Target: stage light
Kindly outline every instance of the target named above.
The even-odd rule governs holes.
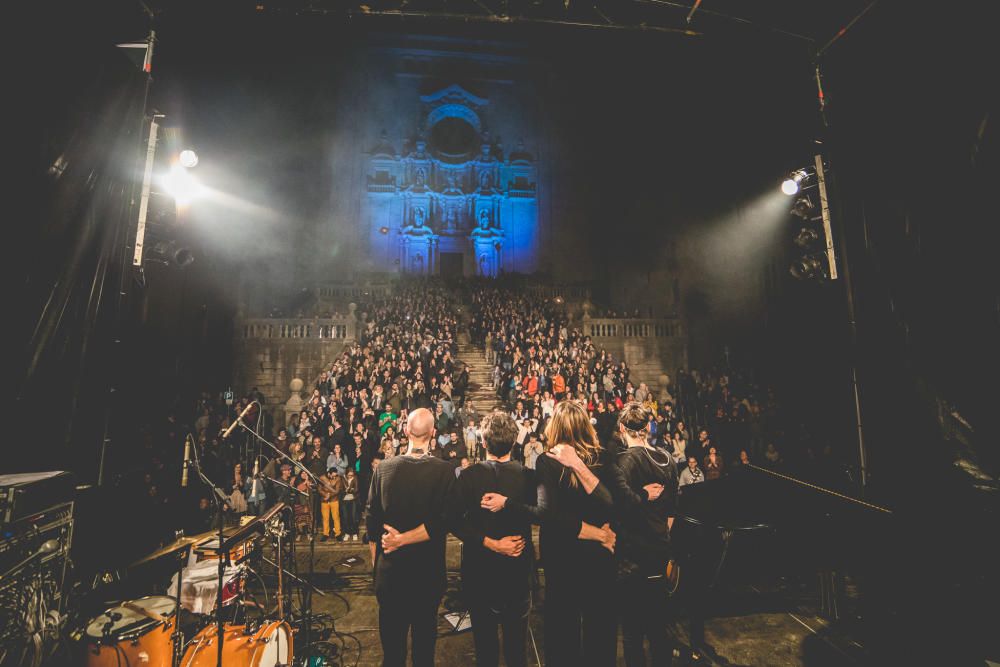
[[[389,233],[389,229],[387,226],[383,226],[379,228],[379,232],[384,235]]]
[[[797,259],[790,265],[790,272],[793,277],[800,280],[807,280],[817,278],[822,279],[827,277],[826,271],[824,267],[824,258],[820,255],[809,255]]]
[[[167,241],[157,241],[152,246],[147,248],[145,255],[147,261],[159,263],[168,266],[175,266],[179,268],[185,267],[194,262],[194,255],[190,249],[181,245],[175,241],[171,240]]]
[[[812,247],[820,241],[820,234],[816,229],[807,227],[802,227],[794,239],[794,243],[799,247],[804,249],[808,249]]]
[[[791,173],[782,183],[781,188],[783,193],[789,196],[792,196],[799,192],[800,185],[807,177],[806,170],[800,169]]]
[[[815,206],[811,199],[807,196],[800,196],[792,206],[791,213],[796,216],[805,220],[810,219]]]
[[[168,173],[161,178],[161,183],[166,193],[173,197],[178,206],[185,206],[202,193],[202,186],[187,170],[178,164],[174,164],[170,169]]]
[[[178,161],[181,166],[187,169],[195,168],[198,165],[199,159],[194,150],[186,149],[181,151],[178,157]]]

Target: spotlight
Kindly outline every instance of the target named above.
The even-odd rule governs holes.
[[[185,206],[201,194],[202,186],[187,170],[178,164],[171,167],[169,172],[161,178],[161,183],[165,191],[174,198],[178,206]]]
[[[794,239],[794,243],[799,247],[805,249],[809,249],[819,242],[820,238],[819,232],[816,229],[807,227],[802,227]]]
[[[193,168],[197,166],[199,161],[198,155],[192,149],[186,149],[181,151],[178,157],[178,161],[181,166],[187,169]]]
[[[793,196],[799,191],[800,183],[807,178],[806,170],[800,169],[791,173],[782,183],[781,188],[783,193],[789,196]]]
[[[171,240],[169,241],[157,241],[148,249],[145,254],[147,261],[156,262],[168,266],[175,266],[179,268],[185,267],[194,262],[194,256],[190,249],[177,243],[176,241]]]
[[[817,278],[823,279],[827,277],[822,256],[818,255],[809,255],[797,259],[790,265],[790,272],[793,277],[800,280],[807,280]]]
[[[390,229],[386,226],[381,226],[378,231],[383,235],[388,234],[389,230]]]
[[[808,196],[801,196],[794,202],[791,212],[792,214],[805,220],[809,219],[813,210],[816,208],[812,201]]]

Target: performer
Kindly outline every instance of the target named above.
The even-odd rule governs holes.
[[[518,433],[518,425],[505,412],[497,411],[484,418],[482,433],[488,459],[464,470],[458,480],[456,493],[460,514],[453,531],[464,543],[462,564],[463,590],[468,598],[478,667],[494,667],[499,664],[498,630],[502,627],[504,659],[508,667],[522,667],[527,664],[526,653],[527,616],[530,609],[530,581],[533,564],[531,526],[537,515],[535,484],[520,463],[511,461],[511,450]]]
[[[546,580],[546,593],[544,610],[546,663],[547,667],[610,666],[615,665],[617,629],[614,604],[615,566],[613,555],[616,537],[609,524],[612,517],[612,497],[595,472],[601,448],[585,407],[576,401],[566,400],[558,404],[545,431],[548,450],[536,463],[538,506],[541,514],[540,549]]]
[[[449,501],[456,479],[452,464],[428,455],[431,440],[435,434],[433,413],[422,408],[410,413],[405,429],[409,442],[406,454],[386,460],[374,470],[367,505],[367,527],[373,564],[376,597],[379,603],[379,627],[385,667],[405,666],[407,654],[407,635],[412,631],[413,667],[433,666],[434,662],[438,606],[446,586],[445,553]]]
[[[669,596],[677,589],[679,570],[671,557],[670,530],[676,510],[678,475],[675,462],[667,451],[648,445],[651,411],[633,400],[625,406],[619,416],[618,430],[627,448],[618,454],[613,465],[608,467],[606,478],[615,503],[616,554],[619,565],[619,614],[622,630],[625,662],[628,667],[645,667],[644,638],[649,641],[652,664],[656,667],[672,664],[673,644],[667,630]]]

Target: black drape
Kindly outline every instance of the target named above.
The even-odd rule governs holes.
[[[112,387],[120,373],[117,345],[123,334],[121,315],[133,282],[129,237],[134,235],[143,151],[148,125],[143,118],[148,76],[140,71],[109,41],[106,46],[82,53],[89,66],[72,69],[90,80],[85,84],[65,80],[67,75],[52,77],[54,84],[65,87],[42,98],[42,104],[66,106],[42,108],[31,127],[42,143],[25,191],[20,193],[26,200],[25,241],[12,252],[19,288],[15,296],[16,316],[7,326],[16,333],[16,342],[7,349],[13,358],[13,441],[4,470],[71,469],[84,482],[96,480],[100,448],[113,396]]]

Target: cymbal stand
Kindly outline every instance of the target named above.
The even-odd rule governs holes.
[[[310,532],[309,559],[309,571],[307,577],[308,585],[304,587],[304,601],[302,613],[304,624],[304,645],[308,647],[311,641],[312,609],[312,595],[314,575],[315,553],[315,526],[312,526]],[[312,520],[315,524],[314,507],[314,489],[320,484],[320,480],[305,466],[301,462],[294,460],[240,419],[237,421],[241,427],[251,433],[261,442],[267,445],[280,457],[291,463],[294,469],[305,472],[313,483],[306,494]]]
[[[183,550],[172,554],[176,560],[177,570],[177,586],[175,598],[175,607],[174,620],[175,626],[171,637],[172,645],[172,650],[171,663],[172,667],[179,667],[184,644],[180,624],[181,611],[182,607],[181,596],[184,564],[185,558]]]
[[[277,564],[262,556],[263,561],[276,567],[278,580],[277,589],[278,617],[282,620],[285,620],[284,606],[285,599],[284,588],[284,573],[282,544],[284,537],[289,533],[279,515],[275,516],[267,523],[265,530],[267,535],[276,541],[275,542]]]
[[[223,491],[219,488],[203,473],[199,462],[189,460],[188,465],[193,468],[203,482],[212,490],[217,508],[217,516],[218,540],[217,553],[219,562],[218,567],[218,584],[216,604],[216,621],[218,637],[217,650],[217,667],[223,667],[224,622],[223,613],[223,593],[225,574],[225,569],[229,561],[228,552],[223,551],[224,535],[224,507],[228,503],[228,499]]]

